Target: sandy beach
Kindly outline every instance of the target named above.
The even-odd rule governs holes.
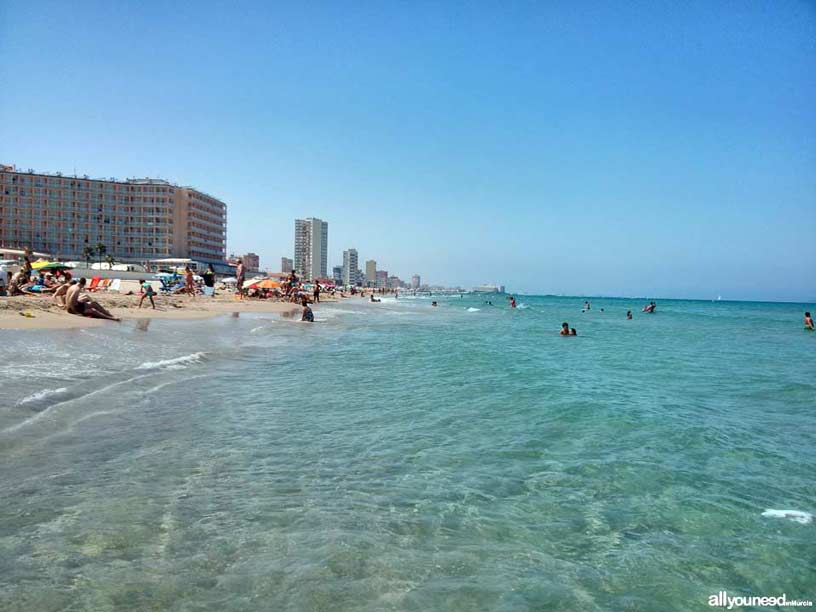
[[[235,312],[276,313],[287,313],[300,314],[300,307],[290,302],[250,299],[238,300],[231,294],[220,294],[213,297],[163,296],[156,296],[156,310],[152,309],[148,304],[138,309],[139,295],[100,294],[94,293],[92,297],[116,316],[124,320],[143,319],[156,319],[197,320]],[[26,296],[0,298],[0,330],[73,329],[113,325],[117,322],[72,315],[58,308],[51,297]],[[323,301],[333,301],[329,297]]]

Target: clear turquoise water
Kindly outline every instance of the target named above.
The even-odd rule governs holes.
[[[594,299],[591,313],[581,313],[582,298],[521,297],[518,311],[484,305],[481,298],[443,298],[435,310],[423,299],[373,305],[354,300],[320,309],[316,326],[295,324],[276,316],[247,316],[181,323],[153,320],[146,330],[133,323],[75,332],[0,332],[0,610],[703,610],[710,594],[816,596],[816,524],[762,516],[765,509],[793,509],[816,514],[816,383],[813,371],[816,337],[801,328],[805,305],[661,301],[656,315],[641,315],[639,301]],[[556,332],[564,319],[579,330],[578,338],[560,338]]]

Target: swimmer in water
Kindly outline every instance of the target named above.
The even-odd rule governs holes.
[[[511,308],[515,308],[517,307],[515,298],[511,296],[510,299],[510,306]]]
[[[562,336],[566,336],[570,335],[570,330],[569,325],[567,322],[563,322],[561,327],[560,334]]]
[[[436,301],[432,301],[432,307],[437,307],[438,305]]]
[[[570,328],[569,333],[570,336],[577,336],[577,332],[575,328]]]
[[[584,309],[587,311],[589,311],[591,307],[591,305],[589,301],[585,301],[585,304]]]
[[[814,323],[810,312],[805,312],[804,324],[806,329],[813,331],[814,329]]]
[[[628,320],[632,320],[633,318],[633,316],[631,310],[628,310],[626,316],[626,317]]]

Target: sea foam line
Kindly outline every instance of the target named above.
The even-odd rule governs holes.
[[[21,422],[1,430],[0,433],[5,434],[12,433],[30,425],[36,422],[56,408],[63,405],[71,403],[77,400],[89,397],[103,392],[121,385],[130,383],[150,376],[150,374],[144,374],[111,384],[92,391],[83,395],[55,403],[38,413]]]
[[[26,397],[18,401],[17,404],[19,406],[38,401],[50,396],[64,393],[68,391],[68,387],[62,387],[57,389],[44,389]]]
[[[813,519],[813,515],[807,512],[796,510],[789,510],[767,509],[762,513],[762,517],[784,518],[803,524],[810,524]]]
[[[187,364],[200,362],[205,354],[203,351],[170,359],[153,362],[144,362],[135,368],[139,370],[164,368],[175,369],[179,367],[183,367]]]

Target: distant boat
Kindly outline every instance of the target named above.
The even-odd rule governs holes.
[[[489,285],[480,285],[472,288],[472,293],[505,294],[505,287],[502,285]]]
[[[720,301],[722,300],[722,296],[720,295],[719,294],[716,301]]]

